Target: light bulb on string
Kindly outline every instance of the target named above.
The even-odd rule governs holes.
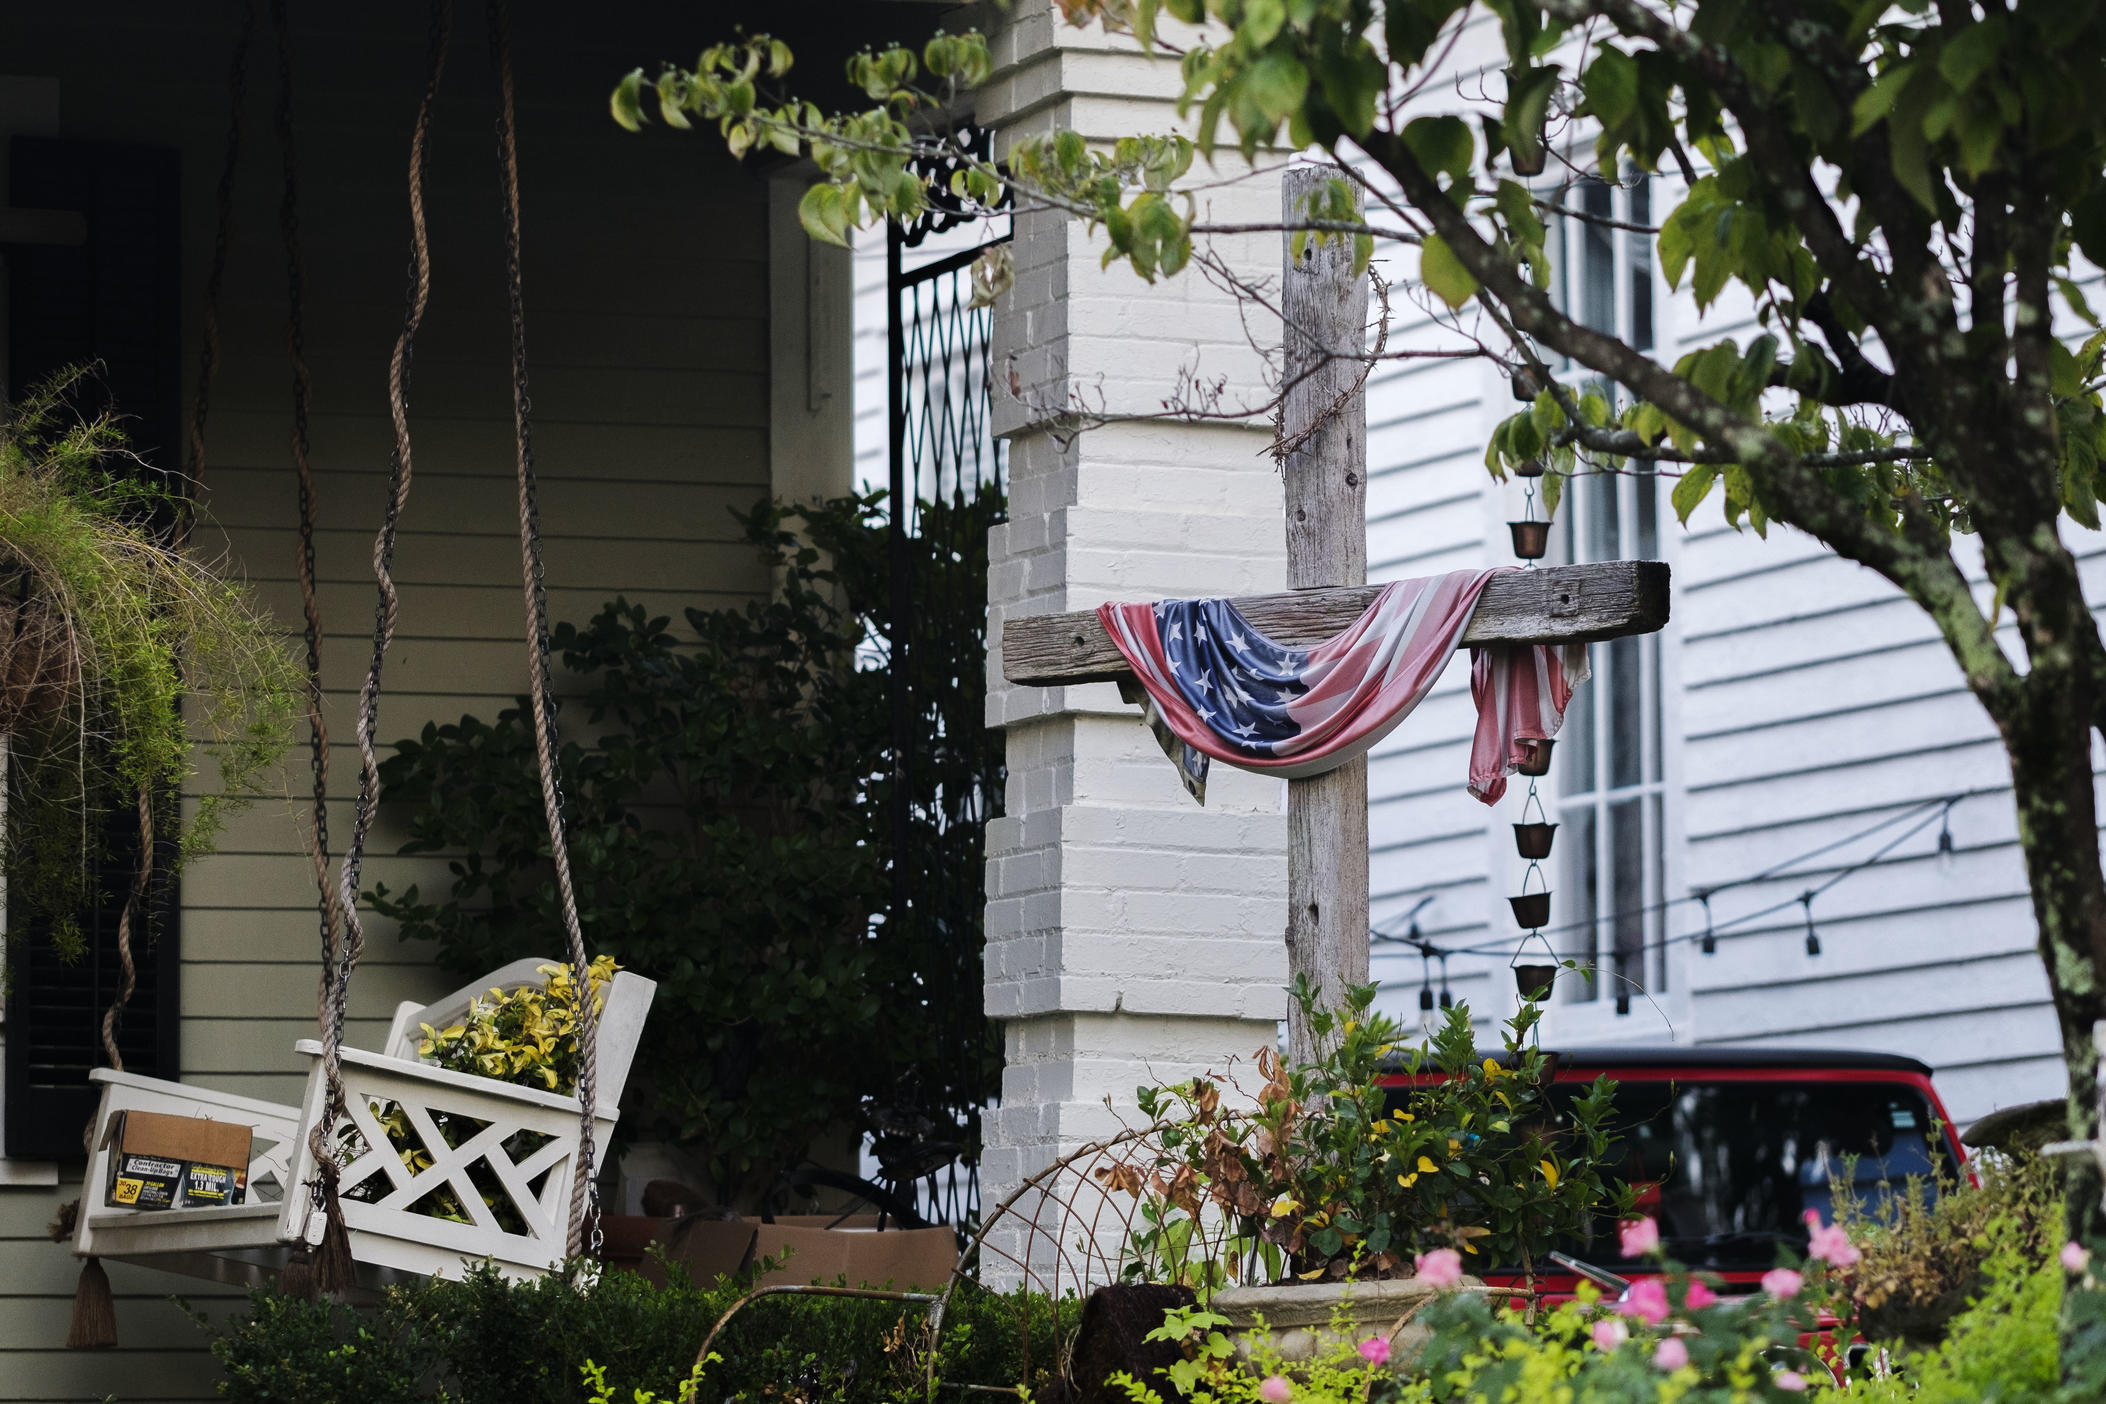
[[[1439,957],[1441,971],[1438,1004],[1440,1009],[1444,1011],[1453,1007],[1453,998],[1449,987],[1448,964],[1448,955],[1444,951]]]
[[[1812,918],[1811,909],[1811,902],[1816,893],[1810,889],[1800,895],[1800,899],[1805,918],[1805,926],[1806,930],[1805,945],[1806,954],[1810,957],[1819,957],[1822,953],[1821,943]]]
[[[1941,876],[1950,876],[1956,865],[1956,857],[1954,841],[1950,828],[1949,817],[1952,805],[1948,804],[1941,815],[1941,827],[1936,846],[1934,862],[1937,870]]]
[[[1422,1012],[1431,1012],[1435,1006],[1435,998],[1431,981],[1431,961],[1422,943],[1419,949],[1422,959],[1422,987],[1419,993],[1419,1007]],[[1411,933],[1411,939],[1416,940],[1418,936],[1418,928],[1414,923]]]
[[[1705,955],[1715,955],[1717,951],[1717,939],[1713,925],[1712,911],[1710,905],[1711,893],[1707,890],[1701,890],[1693,894],[1702,906],[1704,913],[1704,931],[1700,941],[1700,952]]]

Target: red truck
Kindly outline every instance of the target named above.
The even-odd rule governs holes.
[[[1554,1083],[1576,1092],[1604,1073],[1617,1083],[1618,1178],[1640,1188],[1637,1209],[1658,1221],[1664,1253],[1692,1269],[1716,1275],[1732,1290],[1753,1292],[1762,1273],[1776,1265],[1779,1244],[1804,1253],[1808,1209],[1829,1220],[1834,1185],[1854,1162],[1854,1192],[1875,1200],[1882,1182],[1899,1187],[1908,1176],[1931,1177],[1936,1155],[1953,1174],[1965,1165],[1963,1148],[1923,1063],[1897,1055],[1838,1050],[1736,1047],[1612,1046],[1558,1052]],[[1614,1223],[1604,1222],[1588,1240],[1557,1245],[1568,1258],[1622,1277],[1648,1274],[1650,1264],[1621,1259]],[[1580,1279],[1571,1271],[1552,1264],[1537,1273],[1536,1288],[1553,1301],[1570,1295]],[[1401,1089],[1414,1083],[1412,1075],[1397,1071],[1382,1080]],[[1493,1273],[1487,1280],[1503,1284],[1519,1275]]]

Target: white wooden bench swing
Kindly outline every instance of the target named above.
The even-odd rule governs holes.
[[[115,1344],[104,1256],[236,1285],[259,1285],[282,1274],[286,1290],[362,1293],[409,1274],[457,1278],[484,1262],[514,1279],[544,1273],[589,1250],[598,1233],[594,1179],[656,985],[627,971],[615,974],[596,1008],[573,894],[560,796],[526,384],[512,78],[502,3],[491,5],[512,343],[517,473],[531,696],[544,799],[578,1016],[578,1077],[574,1094],[530,1088],[437,1067],[419,1058],[420,1027],[458,1024],[478,996],[546,983],[554,961],[521,959],[431,1005],[401,1004],[378,1053],[343,1047],[346,995],[364,940],[358,908],[360,867],[379,789],[374,739],[383,662],[395,629],[396,591],[388,570],[412,473],[405,387],[411,352],[428,296],[430,262],[423,211],[423,171],[449,34],[447,0],[435,0],[426,79],[412,137],[409,165],[413,277],[389,375],[395,438],[388,507],[373,553],[379,592],[374,645],[356,716],[361,768],[352,834],[334,884],[330,881],[325,801],[327,741],[321,711],[313,561],[314,501],[305,450],[305,367],[298,364],[299,284],[291,286],[296,395],[295,465],[301,480],[302,591],[306,614],[314,784],[311,855],[318,885],[323,964],[318,1037],[294,1044],[310,1065],[302,1103],[291,1107],[103,1068],[90,1074],[102,1090],[72,1249],[85,1261],[69,1346]],[[143,1211],[101,1205],[110,1152],[99,1143],[112,1114],[133,1109],[248,1124],[253,1133],[245,1204]],[[202,468],[204,404],[215,357],[209,343],[192,432],[194,468]],[[290,73],[282,11],[274,9],[283,74]],[[228,241],[224,204],[212,288]],[[280,96],[281,138],[289,143],[289,96]],[[254,26],[251,5],[238,42],[245,51]],[[230,141],[226,181],[231,178],[239,141]],[[243,97],[237,64],[233,105]]]

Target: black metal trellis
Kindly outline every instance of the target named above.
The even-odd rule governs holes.
[[[1001,812],[1005,766],[1001,738],[985,727],[987,531],[1006,516],[1006,447],[991,431],[991,308],[972,305],[972,265],[1007,235],[908,266],[911,251],[975,218],[948,202],[948,163],[931,163],[932,194],[939,203],[909,227],[891,226],[888,236],[889,559],[892,894],[886,929],[923,953],[911,997],[930,1021],[917,1040],[932,1053],[911,1086],[900,1088],[874,1146],[889,1182],[929,1220],[965,1226],[977,1220],[980,1109],[997,1091],[1000,1061],[983,1010],[984,835],[987,821]],[[968,128],[954,136],[961,150],[985,156],[990,135]],[[930,1150],[953,1149],[938,1168]]]

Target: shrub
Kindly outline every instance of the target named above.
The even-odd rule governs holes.
[[[662,1288],[630,1273],[610,1273],[590,1285],[569,1274],[511,1283],[485,1268],[464,1280],[391,1290],[377,1306],[361,1309],[255,1290],[250,1317],[217,1324],[199,1317],[226,1372],[224,1397],[249,1404],[294,1400],[307,1404],[391,1404],[428,1400],[456,1404],[589,1404],[602,1390],[625,1402],[639,1390],[676,1399],[708,1330],[747,1289],[733,1280],[699,1288],[675,1270]],[[755,1300],[732,1319],[711,1350],[722,1359],[705,1371],[693,1399],[700,1404],[742,1399],[839,1400],[847,1404],[883,1404],[923,1398],[926,1305],[815,1296],[775,1296]],[[967,1286],[953,1295],[943,1326],[937,1376],[951,1382],[1045,1390],[1080,1316],[1077,1300],[989,1292]]]

